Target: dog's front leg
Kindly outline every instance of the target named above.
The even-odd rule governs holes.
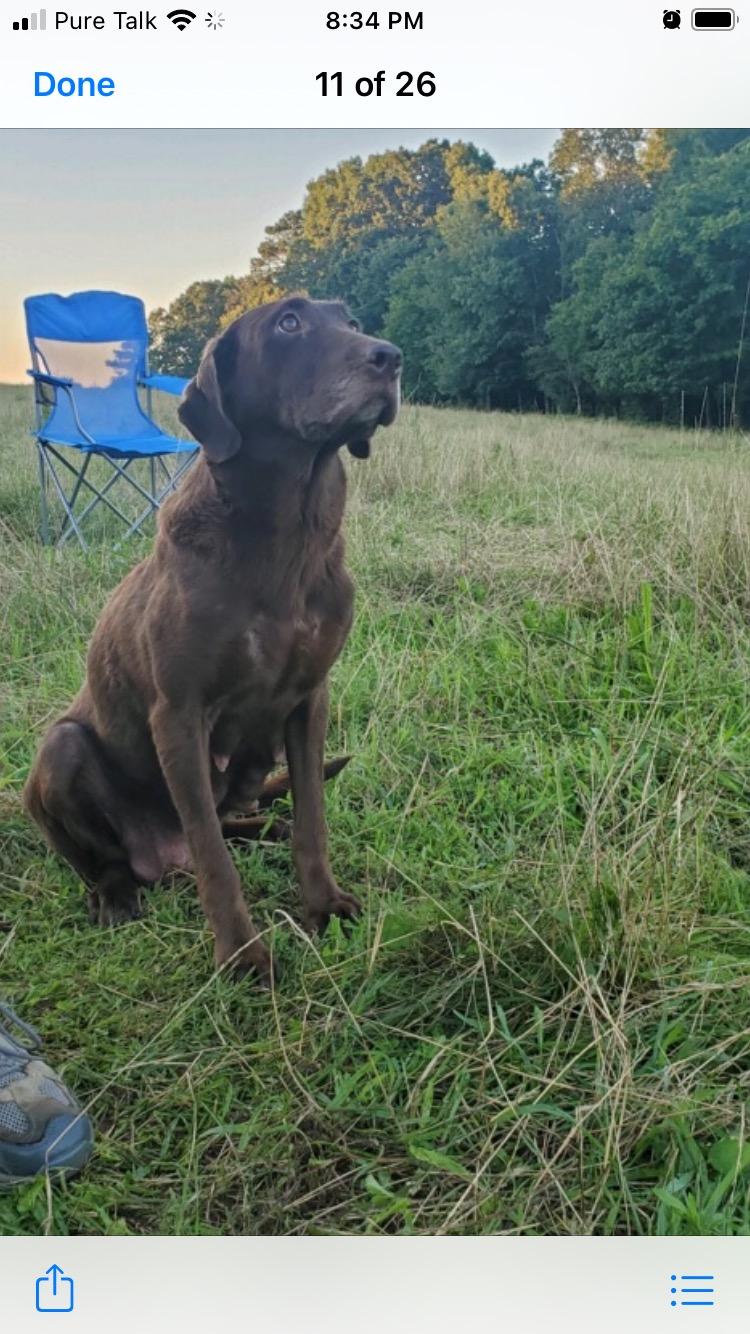
[[[214,933],[217,965],[231,961],[234,969],[239,975],[254,968],[264,985],[272,981],[272,967],[269,952],[260,939],[244,901],[239,877],[225,844],[211,789],[207,733],[197,706],[177,708],[161,699],[150,713],[151,730],[161,767],[188,842],[202,906]]]
[[[285,737],[287,758],[291,780],[294,810],[292,851],[303,900],[307,925],[322,932],[332,915],[348,919],[356,917],[360,910],[358,900],[340,889],[333,876],[328,859],[327,838],[323,798],[324,769],[323,756],[328,717],[328,687],[324,683],[302,702],[286,721]]]

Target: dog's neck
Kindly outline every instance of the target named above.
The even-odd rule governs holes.
[[[334,540],[341,526],[346,496],[346,474],[337,450],[311,453],[310,447],[285,441],[271,442],[264,450],[241,448],[235,456],[221,464],[212,463],[203,455],[194,469],[196,483],[203,494],[208,490],[214,494],[228,520],[233,537],[243,545],[262,546],[266,552],[277,546],[287,554],[294,545],[307,547],[312,539],[325,550]]]

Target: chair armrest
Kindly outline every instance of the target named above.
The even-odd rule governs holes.
[[[189,378],[157,374],[151,374],[147,376],[141,376],[138,381],[139,385],[148,389],[154,389],[174,395],[181,395],[189,382]]]
[[[34,370],[28,370],[26,373],[36,381],[56,387],[61,387],[67,389],[72,388],[74,382],[71,378],[58,377],[45,373]]]
[[[30,370],[26,372],[35,382],[64,390],[68,397],[75,424],[81,435],[90,445],[95,446],[96,442],[90,434],[81,423],[73,391],[73,387],[75,383],[72,379],[64,377],[58,377],[34,370]]]

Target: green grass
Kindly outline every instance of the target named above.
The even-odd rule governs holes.
[[[189,879],[150,891],[146,920],[111,934],[89,927],[77,877],[46,851],[20,810],[19,792],[40,735],[80,682],[87,638],[106,595],[143,548],[43,551],[36,541],[37,491],[26,391],[0,393],[0,729],[0,962],[3,993],[44,1035],[51,1058],[91,1109],[99,1141],[89,1170],[66,1186],[39,1183],[0,1196],[3,1233],[733,1234],[750,1230],[747,1106],[750,1078],[750,458],[744,441],[593,422],[413,409],[377,441],[369,463],[350,463],[349,553],[359,592],[355,629],[334,675],[329,752],[352,751],[356,759],[327,794],[333,864],[341,884],[363,898],[365,916],[348,941],[335,926],[322,942],[303,935],[287,850],[259,847],[237,857],[257,918],[266,925],[283,977],[273,997],[213,974],[210,937]]]

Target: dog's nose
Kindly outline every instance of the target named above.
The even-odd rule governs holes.
[[[367,357],[368,363],[374,366],[376,370],[385,375],[395,376],[400,372],[403,362],[403,357],[399,348],[388,342],[383,341],[376,343],[370,350]]]

